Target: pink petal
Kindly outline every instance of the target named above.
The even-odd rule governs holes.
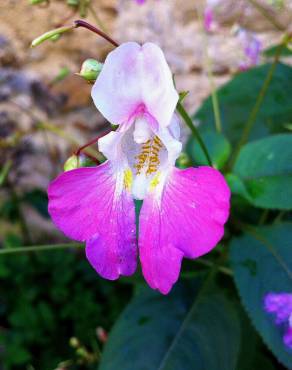
[[[139,245],[142,268],[145,279],[152,288],[157,289],[166,294],[178,278],[182,257],[196,258],[209,252],[217,244],[224,234],[224,224],[227,220],[229,213],[230,190],[220,172],[210,167],[201,167],[196,169],[190,168],[185,170],[173,169],[160,198],[151,193],[144,201],[140,216],[140,226]]]
[[[126,42],[107,55],[103,68],[92,89],[92,97],[97,108],[105,117],[109,121],[114,124],[119,124],[127,122],[135,115],[145,111],[151,115],[157,120],[159,124],[166,126],[169,124],[178,100],[178,95],[174,87],[171,73],[161,49],[156,45],[151,43],[147,43],[142,46],[134,42]]]
[[[136,270],[136,254],[135,217],[134,204],[130,194],[125,189],[120,195],[116,197],[116,179],[111,169],[109,161],[97,167],[81,168],[63,173],[51,183],[48,190],[49,202],[49,212],[56,226],[70,238],[81,241],[87,241],[86,253],[90,263],[102,277],[113,280],[118,278],[120,274],[125,275],[131,275]]]

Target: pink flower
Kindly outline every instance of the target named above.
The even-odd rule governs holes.
[[[206,2],[206,6],[204,12],[204,27],[207,32],[212,32],[216,31],[219,27],[218,21],[216,16],[216,12],[218,8],[222,7],[222,1],[220,0],[207,0]]]
[[[119,126],[117,131],[111,132],[98,141],[99,150],[109,159],[104,163],[94,168],[80,168],[63,173],[50,184],[48,192],[49,196],[49,212],[55,224],[70,238],[81,241],[86,241],[86,254],[90,263],[102,277],[112,280],[116,279],[121,275],[131,275],[135,272],[137,255],[134,199],[140,199],[144,201],[140,214],[138,245],[143,275],[151,287],[167,294],[178,278],[183,257],[196,258],[210,251],[222,237],[224,232],[224,224],[228,218],[230,191],[222,175],[216,170],[210,167],[191,168],[183,170],[175,168],[175,162],[181,151],[179,119],[174,112],[179,98],[174,86],[171,72],[160,48],[152,43],[147,43],[141,46],[133,42],[128,42],[118,47],[107,56],[102,70],[92,89],[92,97],[96,106],[108,121]]]
[[[286,346],[292,349],[292,293],[269,293],[265,296],[264,303],[264,307],[267,313],[274,313],[276,317],[274,322],[279,325],[283,324],[287,328],[283,337],[283,341]]]

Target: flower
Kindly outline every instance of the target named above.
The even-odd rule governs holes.
[[[207,32],[212,32],[217,30],[219,26],[219,25],[216,19],[216,11],[217,7],[221,5],[221,0],[207,0],[205,9],[204,10],[204,17],[203,19],[204,23],[204,27]]]
[[[240,62],[240,69],[242,70],[246,70],[258,64],[260,60],[260,56],[262,48],[262,45],[260,41],[254,33],[246,30],[242,28],[240,28],[237,34],[237,37],[241,45],[243,52],[243,58]]]
[[[276,315],[275,322],[276,324],[281,325],[281,324],[285,325],[286,329],[285,333],[283,337],[283,341],[286,346],[292,349],[292,293],[268,293],[265,297],[264,301],[264,305],[265,311],[269,313],[273,313]]]
[[[142,46],[132,41],[121,45],[107,56],[103,68],[92,89],[92,98],[97,108],[110,123],[120,126],[117,131],[113,131],[97,141],[99,149],[108,160],[97,167],[75,169],[62,174],[50,184],[48,191],[49,199],[49,212],[54,222],[68,237],[80,241],[86,241],[86,255],[93,268],[103,277],[112,280],[116,279],[121,275],[131,275],[135,272],[137,255],[134,199],[143,200],[139,221],[138,245],[143,275],[150,286],[166,295],[178,278],[183,257],[196,258],[210,251],[222,237],[224,232],[224,224],[228,218],[230,191],[221,173],[210,167],[189,168],[184,170],[177,169],[174,164],[181,151],[179,120],[175,113],[178,97],[168,65],[160,48],[154,44],[147,43]]]

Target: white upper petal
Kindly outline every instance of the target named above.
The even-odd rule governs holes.
[[[157,121],[160,126],[167,126],[170,122],[178,100],[178,95],[173,84],[172,75],[163,53],[161,49],[156,45],[152,43],[147,43],[142,46],[134,42],[126,42],[107,55],[103,68],[92,89],[92,97],[96,106],[105,117],[109,121],[114,124],[119,124],[127,122],[136,115],[143,109],[147,112]]]

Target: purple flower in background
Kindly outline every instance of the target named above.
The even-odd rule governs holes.
[[[212,9],[207,7],[204,12],[204,27],[207,32],[211,32],[213,30],[214,20],[214,16],[213,11]]]
[[[207,32],[212,32],[218,29],[218,25],[216,18],[216,9],[220,3],[223,1],[219,0],[207,0],[206,5],[204,12],[204,27]]]
[[[287,328],[283,337],[283,341],[286,346],[292,349],[292,293],[269,293],[265,296],[264,303],[264,307],[266,312],[275,314],[275,324],[279,325],[283,324]]]
[[[144,4],[146,1],[147,0],[135,0],[136,3],[140,5]]]
[[[103,67],[92,89],[92,97],[96,106],[108,121],[119,126],[118,131],[112,131],[98,141],[99,149],[108,160],[99,166],[75,169],[62,174],[50,184],[48,191],[49,199],[49,212],[54,222],[68,237],[80,241],[86,241],[86,254],[89,261],[96,271],[104,278],[114,280],[121,275],[131,275],[135,272],[137,255],[134,199],[144,200],[140,214],[138,245],[143,275],[150,286],[166,295],[178,278],[183,257],[196,258],[211,251],[223,236],[225,223],[229,214],[230,191],[221,173],[211,167],[190,168],[183,170],[175,168],[175,162],[183,148],[180,139],[180,123],[175,111],[178,100],[178,94],[174,86],[171,72],[160,48],[154,44],[147,43],[142,46],[132,41],[118,47],[107,56]]]
[[[244,56],[243,60],[240,63],[240,69],[242,70],[246,70],[258,64],[260,60],[260,56],[262,48],[262,45],[260,41],[254,33],[241,28],[238,32],[237,35],[239,41],[242,47]]]

